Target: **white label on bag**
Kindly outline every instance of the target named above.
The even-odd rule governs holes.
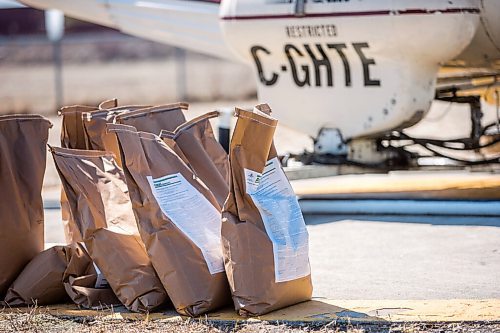
[[[110,287],[108,282],[94,261],[94,267],[96,271],[97,275],[95,286],[95,288],[99,289],[108,288]]]
[[[275,268],[275,282],[284,282],[300,278],[310,274],[310,269],[308,253],[308,234],[298,201],[277,157],[267,161],[263,174],[245,168],[246,191],[251,197],[259,211],[265,226],[266,231],[273,244],[273,249]]]
[[[99,289],[108,288],[110,287],[108,282],[94,261],[93,260],[93,265],[95,269],[97,277],[96,276],[95,288]],[[84,242],[82,242],[80,243],[87,253],[88,255],[88,251],[86,246]]]
[[[147,177],[153,193],[162,211],[201,251],[211,274],[215,274],[224,271],[221,238],[221,213],[191,184],[179,173],[177,173],[154,179],[150,176]]]
[[[244,169],[246,184],[246,192],[249,194],[255,193],[257,191],[260,180],[262,176],[263,175],[259,173],[248,169]]]

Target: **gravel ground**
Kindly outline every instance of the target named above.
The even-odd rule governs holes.
[[[132,332],[237,332],[241,333],[250,332],[274,332],[278,333],[285,332],[319,332],[376,333],[418,333],[422,332],[437,333],[458,333],[462,332],[483,333],[491,333],[500,332],[500,323],[393,323],[365,324],[338,323],[334,322],[318,324],[293,323],[293,324],[252,321],[244,323],[210,322],[203,319],[173,320],[127,320],[107,319],[103,317],[85,317],[55,316],[45,313],[43,308],[39,308],[27,313],[7,313],[0,310],[0,332],[62,332],[66,333],[81,332],[115,332],[119,333]]]

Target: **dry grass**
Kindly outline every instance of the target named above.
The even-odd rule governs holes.
[[[459,333],[463,332],[482,333],[500,333],[500,323],[379,323],[357,324],[346,322],[334,322],[317,324],[305,323],[274,323],[252,320],[242,323],[210,321],[205,318],[197,319],[160,319],[152,320],[147,316],[140,320],[132,320],[111,318],[108,311],[96,316],[81,317],[77,316],[57,316],[50,314],[48,308],[33,306],[27,311],[21,311],[0,309],[0,332],[55,332],[68,333],[79,332],[102,333],[155,332],[190,332],[223,333],[230,332],[247,333],[251,332],[268,333],[297,333],[301,332],[334,333],[344,332],[349,333],[419,333],[423,332],[436,333],[444,333],[448,332]]]

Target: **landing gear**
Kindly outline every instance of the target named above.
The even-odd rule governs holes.
[[[393,140],[401,140],[407,143],[409,142],[419,146],[425,149],[433,156],[441,157],[450,161],[459,166],[475,165],[496,164],[500,163],[500,146],[500,131],[499,120],[485,126],[482,125],[483,113],[481,107],[481,96],[457,96],[455,91],[447,94],[442,93],[435,97],[437,100],[446,101],[452,103],[465,103],[469,105],[470,111],[471,128],[468,137],[445,140],[439,140],[423,138],[415,138],[401,132],[392,133],[390,137]],[[497,110],[497,118],[499,117]]]
[[[306,165],[343,165],[384,171],[399,169],[406,169],[412,165],[413,154],[404,150],[399,147],[385,145],[382,139],[353,139],[344,141],[340,133],[337,129],[327,129],[323,128],[317,138],[313,139],[315,151],[311,152],[304,151],[302,154],[289,154],[282,159],[286,166],[290,160],[294,160]]]
[[[470,107],[470,115],[471,125],[469,137],[446,140],[441,140],[413,137],[401,131],[394,131],[376,138],[368,138],[344,140],[339,130],[323,128],[314,140],[314,152],[305,152],[301,154],[286,156],[283,160],[285,164],[294,159],[306,165],[318,164],[337,165],[349,165],[384,171],[399,169],[419,168],[425,166],[463,167],[465,166],[494,164],[500,166],[500,120],[483,127],[482,123],[481,96],[457,96],[454,92],[436,96],[436,99],[453,103],[467,103]]]

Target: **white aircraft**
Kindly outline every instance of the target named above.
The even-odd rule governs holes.
[[[235,61],[242,61],[253,67],[258,85],[259,100],[269,103],[280,122],[315,137],[315,153],[308,156],[313,160],[328,162],[346,161],[377,165],[402,156],[404,150],[381,144],[383,140],[408,141],[421,144],[440,155],[440,149],[475,150],[483,148],[478,141],[491,127],[481,127],[480,97],[497,104],[500,84],[500,0],[168,0],[21,0],[27,5],[44,9],[61,9],[66,15],[118,29],[125,33]],[[473,123],[471,137],[448,141],[411,139],[399,131],[421,121],[435,98],[470,104]],[[499,162],[498,157],[487,161],[461,161],[465,163]],[[488,145],[499,143],[491,140]]]

